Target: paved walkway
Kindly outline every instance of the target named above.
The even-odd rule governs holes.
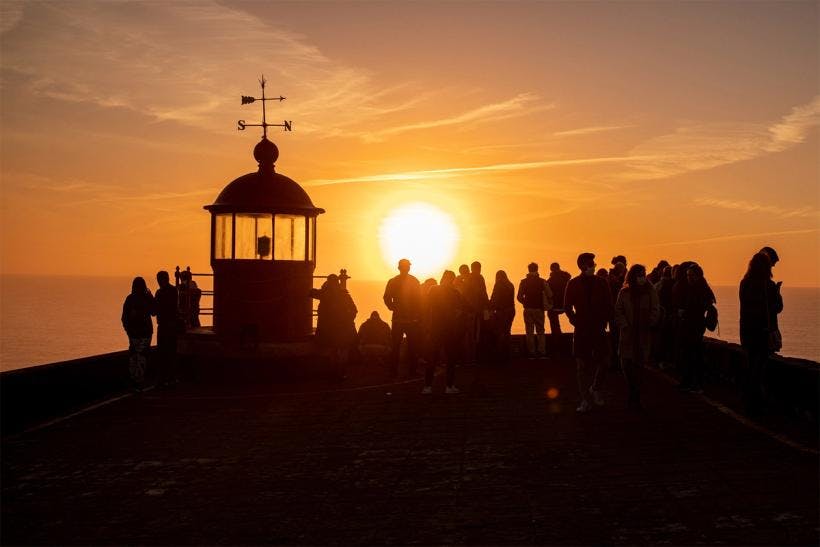
[[[588,415],[577,415],[574,372],[569,360],[557,362],[518,361],[505,368],[469,368],[459,371],[462,394],[422,396],[419,381],[368,389],[300,384],[236,387],[195,385],[128,398],[41,430],[4,440],[2,451],[2,543],[96,544],[147,543],[179,544],[224,543],[372,544],[405,543],[532,544],[645,543],[814,544],[818,542],[818,456],[794,449],[742,425],[693,396],[679,393],[657,374],[647,375],[645,414],[626,411],[622,379],[609,377],[609,405]],[[559,392],[554,400],[546,396],[550,388]]]

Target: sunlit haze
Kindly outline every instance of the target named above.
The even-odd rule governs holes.
[[[736,284],[752,255],[765,244],[775,247],[782,258],[774,273],[787,286],[820,285],[818,120],[820,116],[818,2],[506,2],[500,3],[242,2],[5,2],[1,3],[2,144],[1,267],[3,273],[146,276],[179,265],[209,270],[210,215],[203,210],[230,181],[257,168],[251,152],[260,137],[259,130],[236,131],[236,120],[257,121],[259,105],[240,105],[240,96],[258,94],[258,78],[264,73],[270,93],[288,100],[267,105],[270,121],[293,120],[293,131],[271,133],[281,152],[275,169],[300,183],[325,213],[318,218],[318,274],[346,268],[355,279],[382,279],[395,274],[395,259],[418,243],[426,250],[414,258],[414,273],[423,277],[479,259],[488,273],[505,268],[513,279],[522,277],[530,260],[545,267],[555,260],[574,275],[576,254],[591,250],[603,266],[616,254],[653,267],[659,260],[698,260],[712,284]],[[422,224],[418,234],[383,237],[403,221],[402,208],[426,202],[432,218],[454,228],[429,246],[432,224]]]
[[[389,267],[395,267],[400,259],[405,258],[410,260],[414,273],[422,277],[435,276],[448,267],[454,258],[460,237],[458,229],[449,215],[436,207],[423,203],[410,203],[390,212],[380,226],[379,237],[383,255]]]

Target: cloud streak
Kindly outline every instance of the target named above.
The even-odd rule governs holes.
[[[765,213],[787,218],[815,218],[820,216],[820,212],[812,207],[807,206],[794,209],[789,209],[773,205],[764,205],[741,200],[732,200],[712,198],[695,198],[694,203],[698,205],[729,210],[753,213]]]
[[[618,125],[616,126],[593,126],[561,131],[553,133],[553,136],[559,137],[576,136],[606,132],[635,127],[632,125]]]
[[[819,232],[817,228],[802,229],[779,231],[739,234],[735,234],[705,238],[680,241],[668,242],[645,245],[645,247],[655,247],[698,244],[730,241],[787,235],[799,235]]]
[[[673,133],[651,139],[634,148],[630,153],[637,157],[651,157],[652,161],[636,161],[619,177],[626,179],[653,179],[666,178],[692,171],[705,170],[733,163],[750,160],[771,153],[780,152],[805,141],[810,131],[820,123],[820,96],[816,96],[806,104],[797,106],[779,120],[768,124],[743,123],[745,124],[719,123],[692,125],[679,128]]]
[[[355,177],[328,179],[314,179],[306,182],[304,186],[326,186],[342,184],[365,183],[394,182],[426,180],[436,178],[448,178],[487,172],[508,172],[543,169],[553,167],[594,165],[598,164],[631,162],[642,158],[637,158],[630,156],[612,156],[585,158],[548,160],[529,162],[503,163],[469,167],[461,167],[387,173]]]

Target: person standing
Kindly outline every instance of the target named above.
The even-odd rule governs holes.
[[[657,293],[652,284],[648,282],[645,266],[635,263],[628,272],[624,284],[617,297],[615,307],[615,321],[620,330],[619,341],[619,353],[622,370],[628,386],[628,407],[636,410],[641,408],[640,389],[643,368],[650,362],[653,329],[659,317],[659,301]]]
[[[335,376],[342,380],[346,378],[346,369],[351,349],[356,338],[355,319],[358,311],[352,298],[347,290],[341,286],[337,275],[330,274],[320,290],[312,290],[312,296],[320,301],[317,313],[317,322],[316,339],[319,344],[330,351],[331,365]]]
[[[549,320],[551,333],[553,341],[557,343],[559,337],[562,333],[559,317],[564,313],[564,297],[566,286],[571,278],[569,273],[561,270],[559,263],[555,262],[550,265],[550,275],[547,281],[553,295],[553,308],[547,312]]]
[[[657,329],[657,336],[653,343],[656,347],[656,358],[658,365],[661,369],[671,367],[674,359],[673,354],[675,323],[674,312],[672,302],[672,291],[674,283],[671,266],[666,266],[663,271],[661,279],[654,286],[659,298],[660,310],[660,317]]]
[[[154,306],[154,299],[143,278],[135,277],[132,282],[131,292],[124,301],[121,320],[124,329],[129,339],[129,367],[130,377],[135,390],[139,391],[144,387],[145,371],[147,367],[147,358],[153,332],[153,326],[151,318]]]
[[[472,349],[472,361],[478,362],[480,356],[485,360],[490,352],[487,350],[492,344],[491,331],[489,327],[490,312],[489,311],[489,300],[486,282],[481,272],[483,267],[480,262],[474,260],[471,264],[469,291],[470,303],[475,312],[473,329],[474,333],[474,345]]]
[[[181,325],[179,314],[177,288],[169,283],[169,275],[167,271],[159,271],[156,276],[159,286],[155,296],[155,314],[157,318],[157,348],[159,365],[157,375],[157,387],[169,387],[178,383],[176,370],[177,350],[177,338]]]
[[[530,359],[546,359],[545,318],[545,312],[553,308],[553,293],[546,281],[539,276],[537,264],[533,262],[528,265],[528,275],[520,281],[517,294],[517,300],[525,307],[523,312],[525,327],[527,352]],[[536,345],[536,334],[537,336],[537,348]]]
[[[417,375],[418,345],[417,337],[420,317],[420,284],[417,278],[409,273],[411,265],[410,260],[402,258],[398,263],[399,274],[388,281],[383,297],[386,306],[392,313],[392,324],[391,333],[392,339],[391,372],[394,376],[398,373],[402,340],[406,337],[407,341],[408,373],[412,376]]]
[[[508,360],[510,353],[511,328],[515,313],[515,288],[509,280],[505,271],[501,270],[496,272],[495,282],[489,304],[492,322],[494,326],[495,337],[494,352],[498,359],[504,361]]]
[[[702,268],[697,263],[689,263],[685,270],[686,285],[680,288],[674,297],[678,315],[678,330],[680,362],[683,374],[681,389],[698,393],[702,393],[704,380],[704,351],[703,338],[706,328],[706,322],[705,318],[707,309],[717,303],[714,294],[704,276]],[[682,262],[681,269],[686,264]]]
[[[783,309],[783,302],[779,285],[772,281],[772,264],[769,256],[763,252],[759,252],[750,259],[747,271],[739,286],[740,312],[740,334],[741,344],[747,355],[748,365],[744,383],[744,401],[747,413],[754,416],[760,413],[765,402],[765,383],[766,367],[770,355],[779,349],[777,340],[772,340],[774,327],[777,323],[777,316]]]
[[[564,306],[568,317],[575,330],[573,337],[573,355],[576,359],[578,384],[581,401],[576,410],[580,413],[587,413],[591,408],[590,397],[597,406],[605,405],[601,390],[603,380],[601,374],[610,352],[606,329],[607,324],[613,317],[613,306],[608,282],[595,274],[595,255],[591,253],[582,253],[578,256],[577,265],[582,273],[569,281],[566,289]]]
[[[430,350],[425,371],[425,385],[421,394],[428,395],[432,394],[432,389],[435,369],[443,355],[446,362],[445,381],[446,385],[445,394],[456,394],[460,391],[455,385],[455,366],[459,355],[462,338],[461,321],[460,315],[466,307],[466,303],[461,294],[454,286],[455,273],[447,269],[443,274],[439,285],[431,287],[429,295],[429,305],[428,309],[430,330]]]

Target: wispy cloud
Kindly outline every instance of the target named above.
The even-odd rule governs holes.
[[[552,133],[554,136],[563,137],[584,135],[605,132],[629,128],[635,127],[632,125],[616,125],[614,126],[593,126],[561,131]]]
[[[423,130],[449,126],[462,126],[501,120],[553,108],[553,104],[537,104],[538,97],[530,93],[523,93],[507,100],[485,105],[451,116],[399,125],[378,131],[364,134],[367,139],[377,141],[386,137],[412,131]]]
[[[709,207],[746,212],[761,213],[766,213],[786,218],[810,218],[820,216],[820,211],[812,207],[807,206],[796,208],[786,208],[773,205],[766,205],[740,200],[734,200],[711,198],[696,198],[694,201],[695,204]]]
[[[594,164],[630,162],[640,158],[629,156],[613,156],[611,157],[601,157],[549,160],[530,162],[504,163],[470,167],[461,167],[386,173],[356,177],[328,179],[314,179],[306,182],[305,186],[325,186],[342,184],[361,183],[396,182],[447,178],[487,172],[508,172],[540,169],[552,167],[594,165]]]
[[[803,229],[754,233],[735,234],[697,239],[649,244],[644,247],[655,247],[679,245],[690,245],[717,242],[721,242],[739,240],[788,235],[797,235],[815,233],[819,232],[817,228]]]
[[[27,3],[23,11],[3,1],[4,27],[8,11],[15,31],[4,34],[2,68],[20,74],[30,96],[94,104],[101,107],[133,110],[157,122],[169,121],[221,132],[231,129],[235,117],[257,118],[257,109],[239,109],[239,95],[258,94],[257,72],[264,72],[269,82],[269,92],[288,96],[292,99],[269,110],[271,118],[295,119],[301,132],[323,135],[338,134],[343,128],[368,122],[383,115],[408,109],[431,94],[401,86],[377,87],[368,71],[331,60],[301,36],[279,28],[239,9],[216,2],[106,3],[76,1],[69,3]]]
[[[778,121],[768,124],[740,123],[717,123],[683,126],[673,133],[651,139],[634,148],[631,153],[637,157],[651,157],[650,161],[641,160],[633,163],[620,177],[630,179],[653,179],[669,177],[691,171],[711,169],[719,166],[752,159],[768,153],[779,152],[804,141],[810,130],[820,124],[820,95],[808,103],[795,107]]]

